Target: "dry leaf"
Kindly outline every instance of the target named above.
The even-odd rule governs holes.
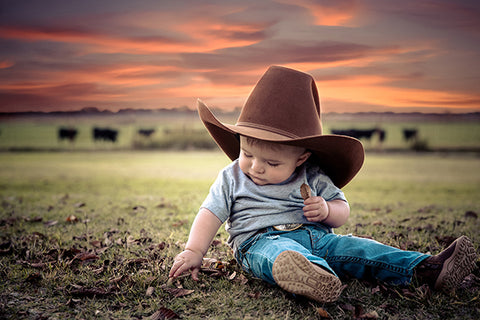
[[[50,220],[52,221],[48,221],[43,224],[47,227],[50,227],[55,225],[59,222],[56,220]]]
[[[311,190],[309,186],[307,184],[303,183],[300,188],[301,195],[304,200],[306,200],[311,197]]]
[[[322,318],[329,319],[331,318],[328,312],[324,309],[320,307],[318,309],[317,307],[317,312],[320,316]]]
[[[151,287],[151,286],[147,288],[146,292],[146,296],[150,296],[152,295],[154,291],[154,287]]]
[[[192,294],[194,291],[195,290],[191,290],[182,288],[171,288],[164,286],[162,286],[162,289],[173,295],[175,298],[181,297]]]
[[[37,216],[30,218],[31,217],[26,217],[25,216],[24,221],[29,222],[35,223],[36,222],[40,222],[44,219],[43,218],[39,216]]]
[[[98,260],[99,258],[96,254],[85,252],[81,252],[77,254],[73,257],[73,259],[68,263],[70,264],[74,263],[76,261],[80,261],[82,264],[92,262],[95,260]]]
[[[111,293],[111,291],[103,288],[87,288],[80,286],[70,292],[72,296],[81,297],[90,297],[101,296],[105,296]]]
[[[378,319],[379,317],[378,313],[376,311],[373,311],[366,313],[359,316],[360,319]]]
[[[112,278],[109,279],[109,283],[116,284],[122,281],[125,277],[125,275],[120,275],[120,276]]]
[[[90,243],[93,247],[98,248],[102,248],[102,244],[101,241],[96,240],[92,240]]]
[[[180,318],[178,314],[177,314],[173,311],[172,310],[167,308],[161,307],[158,311],[151,315],[151,316],[145,319],[150,320],[156,320],[171,319]]]
[[[40,279],[41,281],[41,276],[39,272],[34,272],[36,273],[33,273],[29,275],[28,276],[25,280],[26,281],[31,283],[38,282]]]
[[[79,220],[75,215],[71,215],[66,218],[66,222],[72,223],[76,223],[80,221]]]
[[[79,208],[84,207],[86,204],[82,202],[77,202],[79,203],[74,204],[74,207]]]
[[[239,282],[242,285],[244,285],[248,283],[248,278],[241,273],[235,278],[235,282]]]

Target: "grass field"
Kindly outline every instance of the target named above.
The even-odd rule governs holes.
[[[168,149],[217,148],[209,136],[195,113],[177,114],[149,114],[149,115],[139,114],[131,114],[100,116],[85,116],[69,117],[65,116],[23,117],[0,119],[0,150],[114,150],[145,149]],[[362,140],[367,150],[398,150],[402,151],[416,148],[425,151],[445,150],[450,151],[480,151],[480,123],[477,118],[440,116],[442,117],[418,116],[409,118],[393,117],[387,114],[380,116],[358,116],[334,115],[326,116],[324,123],[324,133],[329,134],[332,129],[367,129],[380,128],[386,132],[386,138],[381,144],[378,135],[374,135],[371,140]],[[92,131],[94,127],[106,127],[118,130],[119,134],[116,143],[104,142],[94,142],[92,138]],[[60,127],[73,127],[79,131],[73,144],[65,140],[60,142],[57,138],[57,132]],[[414,129],[419,132],[416,141],[405,142],[403,135],[403,129]],[[154,129],[155,133],[149,139],[138,135],[138,129]],[[227,123],[235,123],[235,116],[219,118]]]
[[[226,244],[227,233],[221,228],[207,256],[223,262],[205,265],[198,284],[186,276],[172,283],[168,283],[168,272],[174,257],[182,248],[192,221],[219,169],[229,162],[220,152],[101,151],[97,152],[0,152],[0,319],[169,319],[176,315],[184,319],[320,319],[324,310],[334,319],[480,319],[480,275],[478,269],[462,285],[453,296],[430,292],[424,288],[398,288],[353,280],[345,281],[345,288],[338,302],[326,305],[292,297],[279,289],[268,285],[245,274],[233,263],[231,251]],[[453,238],[463,234],[472,238],[479,253],[480,235],[480,222],[477,216],[480,211],[480,161],[475,154],[406,154],[368,153],[363,170],[344,190],[352,208],[351,220],[335,232],[375,237],[379,241],[405,249],[437,253]]]

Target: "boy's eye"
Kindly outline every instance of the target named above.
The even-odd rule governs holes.
[[[243,153],[246,158],[250,158],[253,156],[249,154],[248,154],[245,152],[243,152]]]
[[[277,163],[266,162],[269,163],[267,164],[273,167],[276,167],[280,165]]]

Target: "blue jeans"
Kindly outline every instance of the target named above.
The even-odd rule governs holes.
[[[320,226],[312,226],[308,225],[293,231],[278,231],[268,227],[266,232],[258,234],[243,243],[236,252],[236,258],[245,271],[272,284],[276,284],[272,275],[272,267],[275,260],[281,252],[289,250],[297,251],[303,255],[310,261],[320,266],[341,278],[352,277],[365,280],[379,280],[385,283],[395,285],[406,285],[411,282],[414,268],[429,255],[411,251],[406,251],[382,244],[376,241],[349,235],[345,236],[333,234]]]

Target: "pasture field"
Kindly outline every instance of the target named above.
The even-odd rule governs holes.
[[[218,261],[206,260],[198,283],[184,276],[175,281],[168,281],[168,272],[174,257],[183,248],[191,223],[219,170],[229,162],[219,151],[201,152],[116,151],[103,150],[95,152],[4,152],[0,154],[0,319],[171,319],[177,316],[183,319],[321,319],[325,311],[334,319],[480,319],[480,274],[478,269],[464,281],[455,294],[450,296],[429,291],[426,287],[399,288],[353,280],[344,281],[345,288],[338,302],[324,305],[292,296],[243,273],[233,261],[232,253],[226,244],[227,234],[222,228],[217,235],[207,256]],[[470,237],[479,253],[480,231],[480,162],[477,155],[464,153],[459,154],[367,153],[365,165],[359,174],[344,190],[352,208],[351,219],[335,233],[373,237],[382,242],[402,248],[436,254],[453,239],[463,234]]]
[[[0,119],[0,150],[78,150],[92,150],[167,149],[215,149],[216,147],[201,123],[195,112],[173,114],[142,114],[100,115],[65,116],[21,117]],[[376,133],[370,140],[362,140],[367,150],[384,151],[402,151],[413,149],[424,151],[480,151],[480,121],[477,116],[467,117],[454,116],[450,118],[446,115],[439,117],[426,116],[406,117],[393,117],[387,114],[379,116],[326,115],[323,120],[324,134],[330,134],[332,129],[383,129],[386,134],[385,139],[382,143]],[[118,131],[118,138],[115,143],[93,140],[92,133],[94,127],[111,128]],[[59,127],[74,127],[78,132],[73,144],[66,140],[61,141],[57,138]],[[403,129],[415,129],[418,133],[416,140],[406,141],[403,136]],[[152,129],[156,131],[150,136],[146,137],[137,134],[140,129]],[[228,123],[235,123],[236,115],[218,117]]]

